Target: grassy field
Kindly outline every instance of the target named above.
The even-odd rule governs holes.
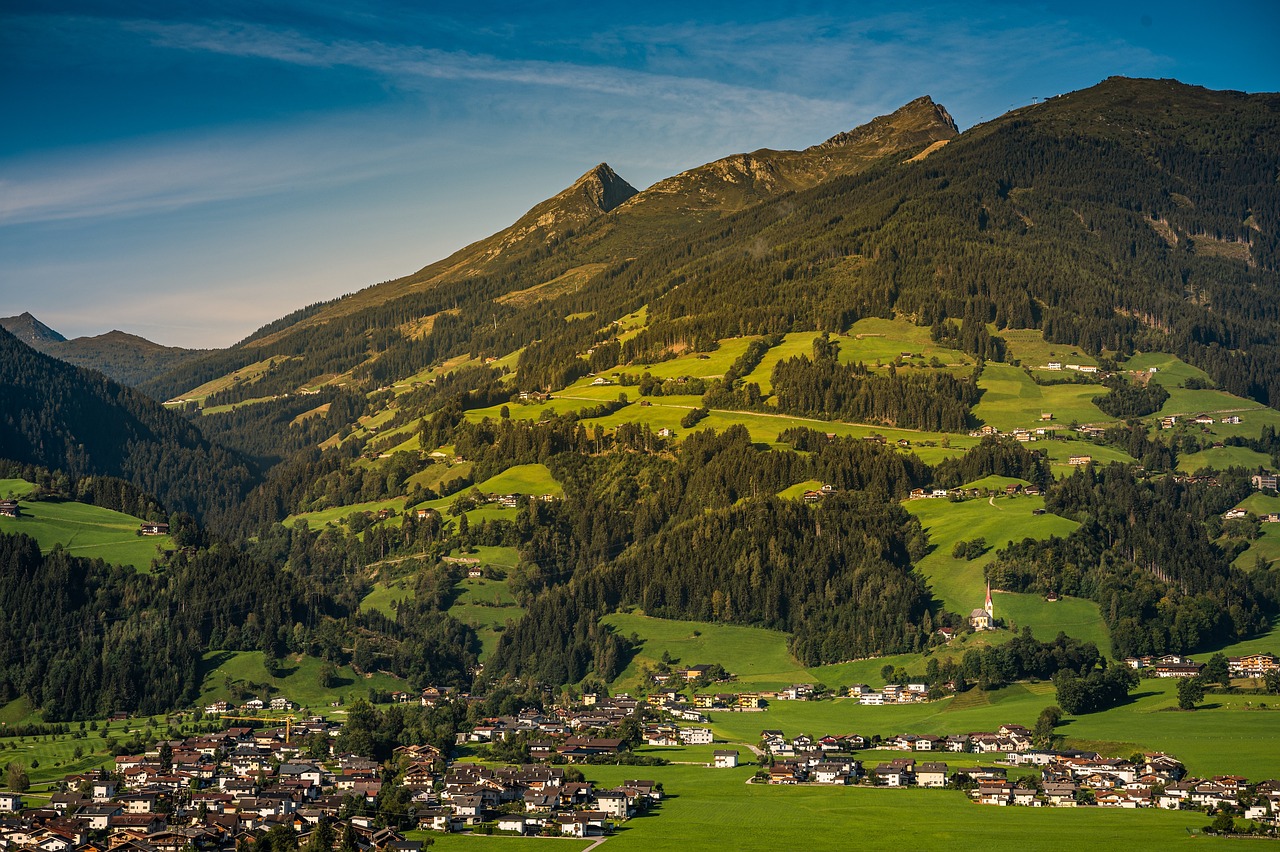
[[[1046,342],[1039,329],[1001,329],[997,334],[1006,341],[1009,358],[1018,360],[1021,366],[1030,368],[1043,367],[1052,361],[1064,364],[1097,365],[1096,359],[1072,345]]]
[[[292,515],[286,518],[282,523],[286,526],[290,526],[304,519],[313,528],[323,526],[327,524],[339,524],[348,516],[356,512],[377,512],[382,509],[392,509],[398,513],[404,512],[405,499],[401,497],[363,503],[331,507],[326,509]]]
[[[1272,523],[1262,524],[1262,534],[1260,538],[1252,542],[1247,550],[1240,554],[1233,563],[1237,567],[1249,571],[1255,567],[1259,558],[1267,560],[1274,563],[1280,560],[1280,524]]]
[[[37,540],[43,552],[47,552],[59,543],[76,556],[102,559],[111,564],[131,566],[140,571],[148,571],[159,550],[174,549],[171,536],[137,536],[141,519],[108,509],[75,502],[20,502],[22,515],[19,519],[0,517],[0,532],[23,533]],[[5,483],[0,481],[0,494]]]
[[[1065,537],[1078,526],[1075,522],[1050,514],[1034,515],[1033,511],[1045,508],[1043,497],[999,497],[991,499],[972,499],[957,503],[942,499],[908,500],[903,506],[918,518],[929,534],[931,550],[918,564],[918,569],[928,578],[936,596],[952,611],[964,613],[982,605],[985,589],[983,569],[1007,543],[1025,538],[1046,539],[1053,535]],[[972,560],[956,559],[951,556],[954,545],[960,541],[971,541],[983,537],[989,549],[981,556]]]
[[[450,615],[475,629],[481,641],[482,657],[486,657],[495,647],[499,636],[509,621],[518,621],[525,611],[517,604],[505,580],[467,579],[460,582],[456,588],[458,593],[448,611]]]
[[[12,499],[25,497],[35,488],[34,484],[22,479],[8,479],[0,478],[0,497]]]
[[[1229,467],[1237,466],[1253,470],[1257,468],[1268,469],[1272,467],[1271,456],[1243,447],[1218,447],[1191,454],[1178,456],[1178,469],[1193,474],[1203,469],[1210,468],[1217,470],[1224,470]]]
[[[264,700],[274,696],[282,696],[304,707],[315,709],[324,708],[341,697],[345,705],[360,697],[367,697],[370,688],[387,691],[406,689],[404,681],[386,674],[360,675],[347,666],[338,667],[337,684],[331,688],[321,687],[320,676],[322,661],[315,657],[292,656],[282,661],[282,673],[278,677],[268,674],[263,664],[263,652],[214,652],[205,653],[202,673],[203,691],[197,702],[201,707],[221,698],[239,704],[233,688],[242,686]]]
[[[874,318],[857,320],[845,335],[835,338],[840,347],[839,360],[843,363],[862,362],[873,368],[876,364],[889,365],[900,358],[906,364],[923,367],[934,357],[945,364],[970,367],[975,363],[973,357],[960,351],[940,346],[931,340],[929,327],[916,325],[906,320]],[[903,353],[910,353],[911,357],[904,357]]]
[[[481,483],[477,486],[482,493],[510,494],[515,493],[540,496],[544,494],[563,496],[563,488],[554,478],[544,464],[527,464],[512,467]]]
[[[630,821],[607,844],[607,849],[659,851],[709,848],[767,852],[799,848],[819,852],[880,845],[885,837],[896,837],[911,849],[942,850],[973,848],[980,836],[982,846],[1011,846],[1030,851],[1075,848],[1154,848],[1186,842],[1230,845],[1249,841],[1196,839],[1188,832],[1209,822],[1206,815],[1146,810],[993,808],[972,804],[962,792],[907,789],[788,787],[746,784],[755,767],[721,770],[675,765],[640,769],[625,767],[591,767],[587,776],[602,785],[619,783],[638,774],[662,783],[669,796],[650,816]]]
[[[1039,425],[1041,413],[1052,413],[1056,424],[1104,422],[1111,420],[1090,400],[1105,391],[1101,386],[1084,384],[1038,385],[1020,368],[1005,365],[988,363],[978,383],[985,392],[973,412],[978,419],[1003,431],[1011,431],[1016,428],[1033,428]]]

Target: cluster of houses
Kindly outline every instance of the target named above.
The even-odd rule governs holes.
[[[872,706],[919,703],[929,700],[929,689],[925,683],[909,683],[907,684],[889,684],[878,690],[864,684],[854,684],[848,688],[848,697],[857,698],[860,705]]]
[[[1239,807],[1242,793],[1254,794],[1245,818],[1276,826],[1280,808],[1280,781],[1265,781],[1251,786],[1240,776],[1187,777],[1183,763],[1164,753],[1143,754],[1140,761],[1105,758],[1094,752],[1033,749],[1030,732],[1021,725],[1005,725],[997,731],[944,737],[905,735],[874,741],[855,735],[812,738],[803,735],[789,739],[777,730],[762,731],[761,747],[775,759],[758,776],[763,782],[780,785],[837,785],[866,784],[885,787],[966,787],[975,802],[994,806],[1069,807],[1091,804],[1104,807],[1173,809]],[[868,747],[884,750],[992,755],[995,765],[952,765],[940,760],[917,761],[914,757],[893,758],[868,768],[849,752]],[[1009,767],[1039,767],[1039,776],[1023,773],[1022,779],[1009,780]]]
[[[922,488],[912,489],[909,495],[909,499],[943,499],[953,497],[967,497],[972,498],[1003,494],[1007,496],[1041,496],[1043,492],[1039,486],[1019,483],[1011,483],[998,490],[986,488],[959,488],[955,489],[935,488],[926,489]]]
[[[1094,374],[1107,375],[1104,373],[1100,373],[1099,367],[1095,365],[1090,365],[1067,363],[1059,361],[1050,361],[1040,369],[1051,371],[1061,371],[1066,370],[1078,372],[1086,374]]]
[[[535,764],[494,768],[475,764],[454,763],[441,780],[438,772],[423,776],[423,782],[443,780],[438,799],[423,810],[418,817],[420,826],[440,831],[458,831],[496,820],[496,831],[509,834],[584,837],[601,836],[611,831],[615,823],[647,811],[664,797],[661,785],[649,780],[628,780],[618,787],[597,790],[592,782],[567,782],[562,768]]]
[[[116,757],[114,771],[98,770],[65,776],[61,791],[28,807],[20,793],[0,793],[0,847],[47,852],[203,852],[233,849],[245,841],[253,842],[277,826],[289,826],[303,844],[324,820],[334,825],[351,797],[362,797],[371,805],[381,786],[379,763],[353,755],[332,756],[328,765],[301,761],[299,748],[286,742],[284,732],[231,728],[219,733],[166,742],[172,757],[162,763],[161,748],[145,755]],[[422,845],[389,828],[377,828],[372,819],[356,816],[348,820],[352,837],[361,852],[419,852]],[[333,735],[337,726],[316,718],[300,725],[305,732]]]
[[[1173,654],[1156,657],[1129,657],[1124,660],[1126,664],[1150,676],[1161,678],[1187,678],[1199,676],[1204,669],[1204,665],[1184,656]],[[1267,653],[1256,653],[1228,658],[1228,670],[1231,677],[1259,679],[1274,671],[1280,670],[1280,661],[1274,655]]]
[[[266,701],[260,698],[253,698],[238,706],[225,700],[217,700],[202,708],[205,715],[216,716],[243,712],[255,712],[267,710],[279,712],[287,712],[297,709],[297,705],[286,697],[278,696]]]
[[[333,754],[332,739],[340,730],[337,725],[315,717],[293,727],[311,746],[320,734],[332,743],[323,762],[307,756],[286,730],[233,727],[217,733],[157,744],[156,750],[143,755],[117,757],[113,768],[66,776],[60,792],[38,807],[28,807],[19,793],[0,793],[0,848],[46,852],[210,852],[235,849],[245,841],[254,842],[279,825],[292,829],[302,847],[324,821],[339,835],[348,830],[360,852],[419,852],[424,845],[359,814],[361,802],[372,811],[385,784],[403,785],[408,794],[407,822],[421,830],[457,831],[485,824],[501,833],[583,837],[604,835],[618,822],[645,811],[662,798],[661,786],[651,781],[627,781],[619,787],[599,790],[590,782],[567,783],[563,768],[544,765],[493,767],[448,762],[439,750],[429,745],[400,746],[395,751],[396,781],[387,781],[382,763],[357,754]]]

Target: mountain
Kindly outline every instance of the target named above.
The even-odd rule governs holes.
[[[926,95],[889,114],[801,151],[778,151],[767,149],[723,158],[656,183],[621,207],[621,216],[636,216],[660,210],[686,214],[703,212],[731,213],[786,192],[808,189],[830,178],[858,173],[887,155],[908,152],[916,155],[944,144],[960,132],[948,112]]]
[[[65,337],[42,323],[28,311],[16,316],[0,318],[0,326],[30,346],[38,348],[52,344],[66,341]]]
[[[136,390],[121,385],[97,372],[76,367],[32,349],[5,330],[0,335],[0,458],[64,471],[74,477],[96,474],[118,477],[159,498],[169,511],[183,510],[199,517],[227,508],[242,496],[251,483],[250,469],[240,458],[207,440],[194,426]]]
[[[331,302],[314,304],[259,330],[232,348],[195,360],[142,385],[156,399],[175,398],[206,382],[276,355],[289,360],[273,363],[267,375],[239,390],[239,399],[290,392],[311,381],[346,381],[346,372],[380,360],[383,348],[420,350],[404,358],[386,358],[383,367],[371,368],[383,379],[390,361],[406,365],[437,356],[437,341],[422,341],[441,322],[453,327],[465,303],[494,300],[500,319],[526,307],[577,292],[618,264],[669,245],[708,222],[831,179],[922,154],[956,136],[956,126],[945,109],[924,96],[896,111],[802,151],[761,151],[737,155],[685,172],[638,193],[606,164],[597,165],[563,191],[536,206],[510,226],[406,277],[375,285]],[[492,323],[495,311],[486,307],[483,322]],[[323,325],[328,331],[320,337],[314,332]]]
[[[92,337],[67,338],[42,323],[27,311],[20,315],[0,319],[0,326],[38,351],[75,365],[99,371],[126,385],[135,386],[204,354],[201,350],[167,347],[119,330]]]

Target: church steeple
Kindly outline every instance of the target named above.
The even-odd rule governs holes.
[[[989,579],[988,578],[986,597],[984,608],[987,614],[992,620],[994,624],[994,610]]]

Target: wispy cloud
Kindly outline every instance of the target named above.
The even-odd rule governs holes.
[[[348,67],[376,73],[405,88],[429,87],[432,81],[458,81],[545,88],[616,97],[649,104],[651,108],[687,107],[712,112],[732,112],[740,117],[761,116],[777,122],[799,114],[809,116],[831,108],[832,101],[759,87],[737,85],[701,76],[654,73],[602,64],[594,65],[564,61],[511,59],[490,55],[374,41],[323,40],[299,32],[234,22],[214,24],[173,24],[158,22],[135,22],[128,25],[134,31],[149,34],[157,46],[271,60],[309,67]]]
[[[329,121],[282,128],[214,132],[176,138],[162,138],[81,149],[67,149],[10,159],[0,165],[0,225],[163,212],[193,205],[269,195],[285,191],[351,183],[396,171],[419,146],[401,140],[369,145],[371,133],[360,121],[348,120],[340,123]]]

